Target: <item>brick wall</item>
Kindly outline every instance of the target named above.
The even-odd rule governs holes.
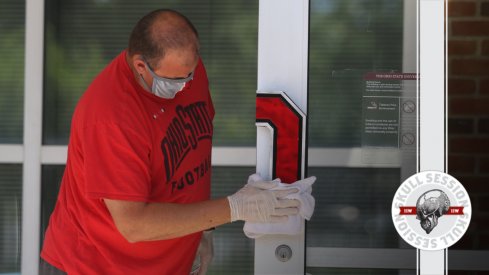
[[[468,231],[461,241],[456,244],[452,249],[489,249],[489,0],[448,0],[448,98],[449,102],[448,113],[448,137],[449,141],[448,172],[462,182],[471,196],[473,211],[472,221]]]

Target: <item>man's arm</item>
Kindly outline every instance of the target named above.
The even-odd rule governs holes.
[[[289,215],[295,215],[299,213],[300,201],[293,199],[286,199],[288,195],[298,192],[297,188],[292,188],[284,190],[271,190],[278,185],[279,180],[269,181],[263,181],[257,174],[251,175],[246,185],[233,195],[223,198],[188,204],[134,202],[121,200],[103,199],[118,230],[131,243],[142,241],[161,240],[170,239],[201,231],[237,220],[266,223],[275,222],[286,222]],[[314,176],[303,180],[312,183],[316,180]]]
[[[134,202],[119,200],[103,199],[119,232],[131,243],[143,241],[160,240],[170,239],[201,231],[227,223],[231,221],[229,201],[226,197],[220,199],[210,200],[197,203],[187,204],[159,203]]]

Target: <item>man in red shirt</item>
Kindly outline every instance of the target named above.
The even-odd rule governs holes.
[[[93,81],[78,103],[72,121],[67,163],[57,203],[50,220],[41,254],[41,274],[189,274],[200,243],[201,251],[201,274],[205,274],[213,241],[202,231],[237,220],[256,222],[281,222],[298,213],[299,202],[284,197],[298,190],[272,190],[278,182],[253,181],[231,196],[210,200],[211,154],[214,112],[204,66],[199,56],[199,43],[197,31],[187,18],[173,10],[156,10],[143,17],[137,24],[131,34],[128,48],[112,61]]]

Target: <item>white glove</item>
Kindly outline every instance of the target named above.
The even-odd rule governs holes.
[[[228,199],[231,211],[231,221],[242,220],[249,222],[265,223],[276,222],[284,222],[288,220],[288,216],[298,214],[300,201],[292,199],[284,199],[287,195],[298,192],[298,189],[278,190],[270,190],[279,185],[280,180],[268,181],[262,181],[258,174],[254,174],[249,177],[248,182],[245,186],[236,193],[227,197]]]
[[[213,231],[204,231],[202,235],[200,243],[197,252],[195,261],[198,261],[198,268],[194,269],[189,275],[205,275],[212,260],[214,255],[213,238]]]

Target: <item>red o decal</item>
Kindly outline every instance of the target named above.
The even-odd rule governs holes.
[[[301,179],[304,175],[305,121],[305,116],[299,108],[283,93],[278,94],[266,93],[258,93],[256,100],[256,122],[263,123],[267,123],[274,129],[273,154],[273,165],[272,178],[280,178],[282,182],[291,183]]]

